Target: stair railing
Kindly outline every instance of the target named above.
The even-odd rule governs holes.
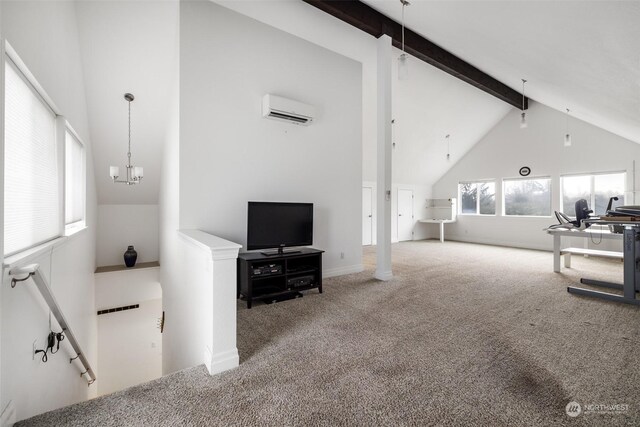
[[[17,267],[10,270],[8,275],[12,276],[11,287],[14,288],[17,283],[26,281],[31,278],[60,326],[77,356],[70,358],[70,364],[74,360],[78,359],[83,366],[83,370],[80,374],[81,377],[87,375],[89,379],[87,384],[90,385],[96,380],[96,376],[89,363],[59,306],[45,278],[40,272],[38,264],[32,264],[21,267]]]

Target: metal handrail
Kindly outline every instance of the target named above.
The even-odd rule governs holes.
[[[51,290],[44,277],[40,272],[38,264],[31,264],[26,266],[14,268],[9,271],[9,275],[13,277],[11,283],[11,288],[15,287],[18,282],[23,282],[32,277],[32,279],[64,333],[76,354],[76,357],[70,359],[70,363],[77,358],[83,365],[85,371],[80,373],[80,376],[88,375],[89,378],[88,385],[91,385],[96,380],[96,376],[83,352],[82,351],[78,342],[62,312]],[[14,276],[26,276],[18,279]]]

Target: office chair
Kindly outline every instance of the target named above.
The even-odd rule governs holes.
[[[559,224],[549,227],[550,228],[577,228],[581,230],[588,228],[592,224],[584,223],[583,220],[588,219],[590,215],[593,211],[589,209],[587,201],[585,199],[581,199],[575,202],[575,214],[576,220],[571,220],[567,215],[563,213],[558,211],[554,211],[555,215],[559,222]]]

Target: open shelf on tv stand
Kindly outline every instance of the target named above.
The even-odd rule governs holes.
[[[271,255],[266,255],[261,252],[248,252],[239,254],[237,264],[237,294],[238,298],[242,297],[247,303],[247,308],[251,308],[253,301],[260,300],[269,302],[284,299],[289,296],[293,296],[307,290],[316,289],[322,294],[322,255],[324,251],[312,248],[296,248],[295,252],[285,251]]]

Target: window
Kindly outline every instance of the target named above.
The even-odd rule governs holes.
[[[68,128],[65,134],[65,223],[68,227],[83,223],[85,212],[85,175],[84,146],[74,134]]]
[[[5,74],[4,196],[4,255],[9,256],[62,236],[66,231],[84,226],[86,181],[85,154],[84,146],[70,126],[61,115],[57,113],[52,101],[46,95],[10,46],[6,43],[7,53],[4,64]]]
[[[60,236],[62,210],[59,185],[60,172],[58,159],[59,155],[56,138],[56,115],[12,62],[8,59],[5,63],[5,137],[4,228],[5,232],[4,255],[12,254]]]
[[[533,179],[512,179],[503,181],[504,207],[504,214],[511,216],[551,216],[551,182],[550,178],[535,178]]]
[[[495,182],[465,182],[459,184],[459,197],[461,201],[461,214],[495,215]]]
[[[612,206],[619,206],[624,204],[624,197],[626,174],[622,172],[620,173],[611,173],[569,176],[565,176],[561,178],[562,199],[562,211],[570,216],[575,216],[575,202],[580,199],[585,199],[596,215],[604,215],[610,197],[618,197],[619,200],[614,202]]]

